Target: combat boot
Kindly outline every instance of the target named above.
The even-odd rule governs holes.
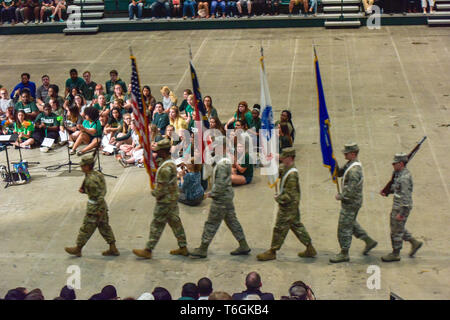
[[[189,254],[189,253],[186,246],[173,250],[171,250],[170,253],[172,255],[177,255],[188,256]]]
[[[193,250],[189,252],[191,258],[196,259],[202,258],[206,258],[209,244],[205,243],[201,243],[200,247]]]
[[[329,262],[330,261],[332,263],[338,263],[351,261],[350,260],[348,253],[348,249],[341,249],[341,252],[334,257],[335,258],[330,258]]]
[[[304,258],[311,258],[316,256],[317,254],[316,250],[315,249],[312,244],[311,242],[309,245],[308,243],[306,250],[303,252],[299,252],[298,255],[299,257]]]
[[[384,262],[394,262],[399,261],[401,260],[400,255],[400,249],[394,249],[392,253],[390,253],[387,255],[382,257],[381,260]]]
[[[260,261],[267,261],[276,259],[276,251],[272,249],[270,249],[265,252],[257,255],[257,259]]]
[[[151,259],[152,255],[152,251],[148,249],[133,249],[133,251],[132,251],[136,256],[147,259]]]
[[[364,247],[363,255],[367,255],[371,249],[375,248],[377,246],[378,242],[367,236],[367,237],[362,239],[366,244],[365,249]]]
[[[423,243],[424,242],[419,241],[414,238],[410,238],[412,239],[408,241],[411,243],[411,250],[409,254],[410,257],[413,257],[418,250],[422,247]]]
[[[239,247],[235,250],[229,253],[232,255],[248,255],[251,250],[248,245],[245,239],[244,239],[240,241],[239,242]]]
[[[82,247],[79,247],[78,245],[74,247],[67,247],[66,246],[65,251],[68,253],[72,255],[74,255],[78,257],[81,257],[82,255]]]
[[[117,248],[116,249],[115,243],[109,243],[110,246],[108,250],[103,252],[102,253],[103,256],[119,256],[120,254],[120,253]]]

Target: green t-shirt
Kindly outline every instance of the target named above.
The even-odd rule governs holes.
[[[253,122],[253,118],[251,112],[249,111],[246,113],[245,113],[244,117],[247,124],[247,127],[250,128],[254,126]],[[237,113],[234,114],[235,121],[236,123],[237,117]],[[234,126],[234,123],[233,124]]]
[[[62,108],[64,104],[64,100],[61,96],[57,96],[56,100],[58,101],[58,104],[60,108]],[[48,96],[47,96],[44,101],[44,103],[49,103],[50,99],[55,99]]]
[[[67,79],[65,84],[66,86],[66,88],[71,89],[75,87],[82,91],[83,93],[83,95],[85,95],[87,90],[85,81],[81,78],[78,77],[74,80],[72,80],[72,78]]]
[[[31,113],[39,110],[36,105],[34,101],[32,101],[25,105],[24,106],[23,102],[17,102],[15,105],[15,110],[17,111],[24,110],[25,113]]]
[[[188,105],[187,101],[188,100],[184,99],[181,104],[179,108],[180,113],[181,112],[185,110]]]
[[[17,122],[16,121],[13,125],[14,129],[14,132],[19,133],[23,133],[27,135],[30,135],[34,130],[34,126],[32,122],[28,121],[24,121],[24,123],[19,127]],[[28,139],[29,138],[22,137],[21,140],[24,141]]]
[[[41,112],[36,118],[35,123],[44,123],[46,126],[47,127],[59,126],[60,124],[60,123],[57,118],[58,116],[54,113],[53,112],[48,115],[48,117],[45,113]]]
[[[102,128],[100,123],[101,122],[97,120],[97,121],[90,122],[89,120],[84,120],[83,123],[83,127],[87,129],[91,129],[95,128],[96,130],[96,134],[90,136],[97,137],[101,137],[102,135]]]
[[[94,96],[95,88],[97,84],[94,82],[92,81],[88,84],[85,83],[85,90],[84,95],[86,99],[90,101],[93,100]]]
[[[186,115],[190,115],[192,119],[192,114],[194,110],[194,108],[188,104],[187,104],[185,108],[185,111]]]
[[[118,120],[115,118],[113,117],[108,120],[108,124],[113,128],[117,128],[123,124],[123,123],[122,119]]]
[[[110,102],[111,96],[111,95],[104,93],[103,94],[103,95],[105,98],[106,103],[108,104]],[[98,99],[98,95],[96,94],[94,94],[93,97],[93,99]]]
[[[246,168],[248,168],[242,173],[238,172],[239,175],[243,175],[244,177],[249,178],[253,177],[253,164],[250,163],[250,158],[248,153],[246,153],[244,159],[245,159],[245,163],[243,164],[239,164],[241,167]]]
[[[101,111],[104,109],[97,103],[93,105],[93,107],[100,111]],[[105,106],[105,110],[109,110],[110,108],[109,104],[106,104]]]
[[[119,79],[115,82],[110,81],[112,80],[107,81],[105,84],[106,93],[112,95],[114,92],[114,87],[116,84],[120,84],[123,90],[123,92],[127,92],[127,87],[125,83],[120,79]]]

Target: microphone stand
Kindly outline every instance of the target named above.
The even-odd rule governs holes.
[[[101,146],[104,135],[104,131],[102,129],[102,134],[100,138],[100,140],[98,144],[94,153],[94,159],[96,155],[97,157],[98,167],[97,171],[101,172],[103,175],[109,177],[113,178],[117,178],[117,176],[112,175],[104,173],[103,173],[100,162],[100,146]],[[98,119],[95,121],[99,121]]]

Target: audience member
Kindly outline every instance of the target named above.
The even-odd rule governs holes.
[[[1,88],[0,91],[0,119],[5,118],[6,116],[6,112],[9,106],[10,107],[14,107],[14,105],[13,101],[9,96],[6,88]]]
[[[152,16],[152,20],[153,20],[157,17],[163,16],[169,19],[171,18],[171,14],[169,2],[168,0],[156,0],[151,6]]]
[[[44,14],[51,15],[55,8],[54,4],[54,0],[42,0],[41,2],[40,21],[37,22],[42,24],[44,21]]]
[[[21,76],[21,82],[15,86],[11,93],[10,97],[15,101],[17,101],[23,89],[25,88],[29,89],[30,94],[34,99],[36,96],[36,86],[34,82],[30,81],[30,74],[28,73],[22,73]]]
[[[66,1],[64,0],[55,0],[55,7],[53,11],[51,16],[49,18],[53,21],[57,21],[56,16],[60,17],[59,18],[58,22],[64,22],[64,20],[62,18],[62,10],[65,10],[66,8]]]
[[[179,107],[173,106],[171,108],[170,106],[169,116],[169,120],[171,125],[174,126],[175,130],[185,129],[186,131],[188,128],[188,124],[184,118],[180,116],[178,108]]]
[[[429,13],[432,14],[434,13],[433,9],[434,5],[434,0],[425,0],[421,0],[421,5],[423,10],[423,14],[426,14],[427,12],[427,1],[428,1],[429,7]]]
[[[91,75],[90,71],[85,71],[82,76],[85,82],[85,89],[84,96],[87,101],[88,106],[90,106],[91,103],[94,98],[95,91],[97,86],[97,83],[91,80]]]
[[[292,138],[289,133],[289,128],[287,124],[288,123],[280,123],[279,125],[278,123],[279,135],[279,152],[281,155],[282,149],[293,146],[293,143]]]
[[[43,75],[41,79],[42,79],[42,85],[36,89],[36,104],[40,111],[41,111],[42,113],[45,102],[46,97],[47,98],[50,85],[50,80],[48,75]]]
[[[230,129],[234,128],[234,125],[237,120],[240,120],[245,121],[248,127],[252,127],[253,125],[252,120],[253,118],[251,113],[249,110],[247,102],[243,101],[241,101],[238,105],[238,107],[233,117],[229,119],[226,125],[225,124],[225,129]]]
[[[68,135],[68,139],[69,147],[72,147],[77,139],[81,132],[78,128],[78,125],[82,125],[83,119],[79,113],[78,107],[74,106],[70,106],[68,111],[65,111],[65,115],[61,124],[60,129],[61,132],[66,132]]]
[[[275,124],[276,128],[279,124],[285,124],[288,126],[289,132],[290,137],[291,135],[292,141],[293,143],[295,139],[295,130],[294,126],[292,122],[292,115],[290,111],[288,110],[283,110],[281,114],[280,115],[280,120],[276,121]]]
[[[252,1],[248,0],[240,0],[236,2],[236,5],[239,13],[239,17],[241,17],[243,14],[243,8],[247,8],[248,18],[252,17],[251,16],[252,12]]]
[[[203,100],[203,103],[207,112],[207,117],[209,121],[211,118],[216,117],[218,118],[218,113],[216,109],[216,108],[213,107],[212,98],[209,96],[205,96]]]
[[[209,18],[209,6],[208,1],[203,0],[199,0],[198,5],[198,10],[197,15],[198,13],[199,18]],[[210,3],[210,0],[209,1]],[[195,14],[194,15],[195,17]]]
[[[165,134],[166,127],[170,124],[169,116],[164,111],[163,105],[162,102],[157,102],[155,106],[155,112],[153,116],[153,120],[152,123],[156,125],[161,135]]]
[[[179,107],[179,109],[180,113],[184,113],[186,108],[188,104],[187,100],[188,96],[192,94],[192,91],[189,89],[185,89],[183,93],[183,99],[184,99]]]
[[[43,295],[41,290],[37,288],[35,289],[34,289],[28,293],[27,294],[23,300],[45,300],[44,296]]]
[[[107,102],[105,95],[101,94],[97,96],[96,103],[92,105],[92,106],[98,110],[100,111],[98,112],[102,114],[104,113],[109,114],[110,112],[110,106]],[[119,112],[120,114],[120,109]]]
[[[98,119],[99,115],[98,110],[92,107],[85,108],[85,119],[81,125],[77,125],[78,130],[80,130],[80,134],[74,144],[70,153],[73,155],[76,154],[80,156],[87,152],[92,150],[98,146],[101,140],[102,132],[102,128],[100,123]],[[78,152],[75,150],[82,144],[87,144],[87,146],[82,150]]]
[[[228,293],[220,291],[216,291],[212,293],[211,293],[208,299],[209,300],[232,300],[232,298]]]
[[[109,95],[113,95],[115,85],[118,84],[122,87],[122,92],[126,92],[127,91],[127,87],[125,83],[118,77],[118,72],[115,70],[111,70],[110,73],[110,80],[108,80],[105,84],[105,89],[107,94]]]
[[[155,296],[154,298],[153,294],[145,292],[146,293],[144,293],[137,298],[137,300],[155,300]]]
[[[227,17],[226,16],[226,1],[224,0],[212,0],[211,3],[211,16],[212,18],[216,18],[216,10],[218,6],[220,10],[223,18]],[[218,11],[217,14],[218,15],[219,15]]]
[[[1,4],[2,4],[1,13],[3,22],[7,20],[8,24],[15,25],[16,21],[16,16],[15,14],[16,8],[14,0],[3,0]]]
[[[45,138],[55,139],[55,143],[59,136],[59,127],[60,125],[56,114],[52,113],[52,107],[47,103],[44,107],[44,112],[39,114],[36,118],[35,123],[35,129],[32,136],[37,144],[41,145]],[[44,147],[40,150],[44,152],[49,152],[49,147]]]
[[[72,90],[74,88],[78,89],[78,93],[82,93],[84,97],[86,90],[86,84],[84,80],[82,78],[78,77],[78,73],[76,69],[71,69],[69,73],[71,77],[67,79],[65,83],[65,96],[67,96]]]
[[[153,96],[151,92],[151,88],[147,85],[145,85],[144,87],[143,85],[142,93],[144,109],[149,113],[147,113],[150,122],[153,118],[153,114],[155,109],[156,104],[156,100],[154,96]]]
[[[21,110],[17,112],[17,120],[14,124],[14,133],[18,133],[18,140],[13,145],[23,148],[31,148],[35,141],[32,136],[34,131],[34,126],[32,122],[25,120],[25,111]]]
[[[112,108],[111,113],[112,117],[109,118],[108,122],[103,131],[105,135],[111,134],[115,134],[119,129],[119,128],[123,123],[123,118],[119,108],[116,107]]]
[[[18,111],[23,109],[26,115],[26,119],[29,120],[33,121],[37,116],[39,114],[39,110],[36,106],[35,102],[30,98],[30,91],[27,89],[23,89],[22,93],[21,93],[19,101],[15,104],[15,110]]]
[[[177,300],[197,300],[199,296],[198,290],[197,286],[193,283],[185,283],[182,288],[181,297]]]
[[[106,300],[117,300],[121,299],[117,296],[117,292],[115,287],[111,285],[107,285],[102,289],[101,293],[105,299]]]
[[[160,287],[157,287],[153,290],[152,295],[154,296],[154,300],[172,300],[172,298],[168,290],[164,288]]]
[[[262,300],[274,300],[274,297],[272,293],[263,293],[259,290],[262,286],[261,278],[259,274],[256,272],[250,272],[246,277],[245,283],[247,290],[244,291],[240,293],[235,293],[232,295],[232,299],[235,300],[243,300],[246,296],[250,294],[254,294],[258,295],[261,299]]]
[[[316,300],[315,296],[311,288],[303,282],[301,281],[295,281],[291,286],[289,290],[289,296],[282,296],[280,300]]]
[[[176,96],[175,95],[167,86],[163,86],[160,91],[163,97],[163,105],[165,112],[169,113],[169,109],[173,106],[176,106],[177,100]]]
[[[128,7],[129,16],[129,20],[133,20],[135,15],[137,20],[142,20],[143,8],[144,5],[143,0],[130,0],[130,3]]]
[[[58,105],[61,107],[64,107],[66,111],[68,107],[68,104],[66,109],[65,102],[65,101],[63,97],[59,96],[59,87],[56,85],[53,84],[49,85],[48,93],[44,100],[44,104],[50,102],[50,99],[55,99],[58,101]]]
[[[18,288],[12,289],[8,291],[4,298],[4,300],[24,300],[28,292],[26,289],[27,288],[19,287]]]
[[[202,168],[202,164],[194,164],[194,159],[192,158],[190,162],[185,165],[183,163],[181,172],[179,174],[180,181],[179,188],[180,193],[179,196],[178,201],[187,205],[192,206],[196,206],[200,204],[203,200],[204,196],[204,190],[201,184],[201,174],[200,172]]]
[[[188,17],[187,14],[188,9],[189,11],[189,16],[192,19],[196,16],[195,9],[196,2],[192,0],[184,0],[183,3],[183,10],[182,8],[183,14],[183,19],[185,19]]]
[[[237,146],[237,155],[234,159],[234,162],[232,166],[232,172],[231,179],[233,185],[243,185],[251,183],[253,176],[253,165],[250,160],[250,155],[246,149],[244,144],[238,143]],[[243,164],[239,163],[241,162],[242,154],[244,162]]]
[[[199,295],[198,301],[199,300],[208,300],[209,297],[213,291],[212,282],[209,278],[205,277],[200,279],[199,280],[197,284]]]
[[[74,289],[66,285],[61,290],[59,297],[63,298],[65,300],[76,300],[76,296],[75,291]]]

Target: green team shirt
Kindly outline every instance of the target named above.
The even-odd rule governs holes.
[[[54,113],[53,112],[48,115],[48,117],[45,113],[41,112],[36,118],[35,123],[44,123],[46,126],[47,127],[59,126],[60,124],[60,123],[57,118],[58,116]]]
[[[39,110],[36,105],[34,101],[32,101],[25,105],[24,106],[23,102],[17,102],[15,105],[15,110],[17,111],[24,110],[25,113],[31,113]]]
[[[33,123],[28,121],[23,121],[30,124],[26,126],[24,125],[23,125],[19,127],[17,123],[17,122],[13,124],[14,128],[14,132],[19,133],[24,133],[25,135],[29,135],[34,131],[34,127]],[[29,138],[22,137],[21,140],[24,141],[28,139]]]
[[[78,77],[74,80],[70,79],[72,78],[67,79],[65,84],[66,86],[69,90],[75,87],[82,91],[82,93],[86,98],[86,92],[88,91],[86,85],[85,81],[81,78]]]
[[[248,153],[246,153],[245,156],[245,163],[243,164],[238,164],[242,167],[245,168],[248,168],[242,173],[241,174],[238,170],[238,174],[242,175],[245,177],[249,178],[253,177],[253,164],[250,164],[250,158]]]
[[[97,103],[93,105],[93,107],[100,111],[101,111],[104,109]],[[105,110],[109,110],[110,108],[109,104],[106,104],[105,106]]]
[[[64,100],[61,96],[57,96],[56,99],[59,102],[58,103],[59,107],[62,108],[64,104]],[[50,99],[54,99],[56,98],[53,98],[49,96],[47,96],[44,101],[44,103],[49,103]]]
[[[83,123],[83,127],[87,129],[91,129],[95,128],[96,130],[96,134],[90,136],[97,137],[101,137],[102,135],[102,128],[100,123],[97,119],[97,121],[90,122],[89,120],[84,120]]]
[[[94,96],[95,88],[97,84],[94,82],[92,81],[88,84],[85,83],[85,90],[84,95],[86,99],[90,101],[93,100]]]

